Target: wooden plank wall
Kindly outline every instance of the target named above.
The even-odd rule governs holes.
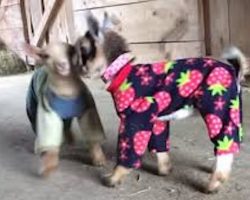
[[[23,26],[20,9],[20,0],[2,0],[0,6],[0,38],[14,51],[20,56],[24,59],[24,55],[21,49],[21,43],[25,41],[23,31]]]
[[[250,14],[250,1],[248,0],[228,0],[229,4],[229,9],[230,39],[232,44],[236,44],[238,46],[249,56],[250,56]]]
[[[128,40],[131,45],[131,48],[135,53],[140,61],[149,61],[167,58],[179,58],[187,56],[198,56],[204,54],[203,13],[202,4],[202,0],[191,0],[187,1],[183,0],[107,0],[103,1],[95,0],[72,0],[74,13],[75,31],[74,41],[79,35],[85,34],[86,26],[85,15],[88,10],[92,10],[93,14],[102,20],[104,11],[114,14],[120,19],[122,23],[120,33]]]
[[[209,13],[209,23],[208,25],[210,30],[210,34],[208,44],[211,51],[210,53],[217,56],[221,54],[224,47],[230,45],[235,45],[242,49],[249,57],[250,55],[250,42],[249,38],[250,28],[250,11],[249,13],[250,5],[250,0],[208,0],[207,9]]]
[[[186,56],[195,56],[207,53],[215,55],[220,55],[222,50],[226,45],[231,44],[237,45],[246,53],[250,56],[250,42],[249,38],[250,24],[250,13],[248,12],[250,8],[250,1],[248,0],[179,0],[73,0],[64,0],[55,18],[51,23],[43,43],[51,41],[63,41],[73,43],[79,35],[83,35],[86,30],[85,14],[87,10],[91,10],[102,21],[104,11],[114,14],[120,19],[122,23],[120,33],[127,38],[133,50],[139,59],[146,62],[166,58],[178,58]],[[0,7],[0,37],[14,50],[22,56],[21,46],[21,42],[27,41],[32,38],[40,23],[44,12],[52,0],[2,0]],[[25,9],[20,10],[20,7]]]

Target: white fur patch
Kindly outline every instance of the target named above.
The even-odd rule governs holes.
[[[232,154],[227,154],[225,155],[219,155],[215,158],[217,158],[216,161],[216,165],[215,172],[230,172],[232,167],[232,164],[234,159],[234,155]]]
[[[162,116],[158,118],[161,122],[162,121],[178,120],[186,118],[194,114],[195,113],[193,108],[185,108],[178,110],[168,115]]]

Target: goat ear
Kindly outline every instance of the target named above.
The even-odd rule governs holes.
[[[37,61],[37,62],[41,62],[47,59],[49,56],[43,49],[26,43],[25,42],[22,46],[24,51],[26,54],[26,55],[31,57]]]
[[[88,29],[91,34],[94,38],[98,38],[100,30],[99,24],[98,20],[94,16],[91,11],[88,11],[86,16],[87,20],[87,23]]]
[[[115,29],[115,27],[121,24],[121,22],[116,15],[112,14],[113,15],[109,15],[106,11],[104,14],[103,26],[102,27],[104,31],[107,30],[111,30]]]

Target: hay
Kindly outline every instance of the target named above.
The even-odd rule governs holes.
[[[11,75],[22,73],[26,72],[27,70],[26,64],[25,63],[22,59],[18,57],[18,55],[8,49],[4,43],[0,40],[0,76]]]

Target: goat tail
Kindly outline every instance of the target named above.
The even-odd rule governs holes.
[[[223,51],[222,58],[227,60],[236,70],[237,76],[239,80],[240,81],[244,81],[246,76],[250,74],[250,68],[246,57],[239,48],[238,48],[234,46],[228,48]]]

